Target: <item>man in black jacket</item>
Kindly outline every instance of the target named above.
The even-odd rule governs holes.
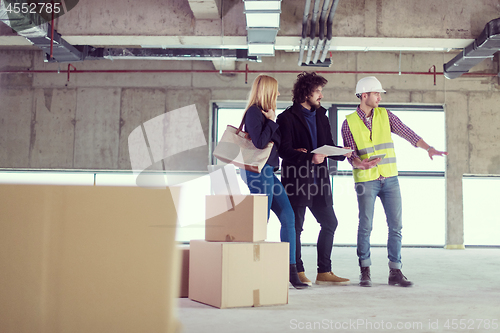
[[[334,212],[331,187],[326,155],[312,153],[311,151],[324,145],[334,146],[329,121],[326,115],[326,110],[321,106],[322,90],[327,83],[326,79],[314,73],[300,73],[293,87],[293,105],[278,116],[277,121],[281,134],[281,144],[279,148],[279,155],[283,159],[281,180],[289,197],[295,216],[296,240],[296,253],[297,269],[302,282],[312,285],[311,281],[306,277],[301,255],[301,243],[300,238],[303,227],[306,206],[310,210],[321,227],[317,243],[317,250],[318,272],[316,279],[316,284],[344,285],[350,283],[349,279],[338,277],[331,270],[331,256],[334,233],[338,223]],[[344,160],[344,156],[331,156],[335,160]],[[350,156],[349,152],[345,156]]]

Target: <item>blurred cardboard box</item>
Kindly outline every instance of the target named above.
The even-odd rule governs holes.
[[[274,305],[288,304],[289,254],[289,244],[285,242],[260,242],[254,243],[232,242],[209,242],[202,240],[192,240],[190,244],[189,293],[189,299],[220,308],[243,307]]]
[[[38,185],[0,185],[0,332],[5,333],[50,333],[177,332],[180,328],[175,309],[179,287],[179,257],[175,243],[176,213],[170,191],[166,189],[147,189],[136,187],[48,186]]]
[[[266,195],[210,195],[206,197],[206,213],[205,240],[209,241],[234,242],[255,242],[264,241],[267,237],[268,203],[268,199]]]

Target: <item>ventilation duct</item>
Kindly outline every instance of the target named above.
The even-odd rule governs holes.
[[[330,9],[330,12],[328,17],[327,26],[327,39],[325,47],[324,47],[322,55],[320,61],[325,63],[325,59],[330,47],[333,34],[332,32],[333,28],[333,20],[338,4],[340,0],[334,0],[334,1]]]
[[[274,56],[276,36],[280,26],[281,0],[244,0],[246,22],[247,28],[247,34],[248,54],[251,56]]]
[[[258,56],[248,56],[248,51],[244,49],[229,50],[223,49],[183,49],[177,48],[171,49],[149,48],[127,48],[123,49],[117,48],[100,48],[89,52],[89,56],[98,58],[113,59],[153,60],[201,60],[214,61],[223,58],[230,60],[243,61],[258,61]]]
[[[324,0],[323,6],[319,22],[319,36],[318,41],[316,46],[315,55],[312,62],[316,64],[323,49],[323,47],[325,40],[325,36],[324,31],[325,21],[330,1],[331,0]]]
[[[14,4],[19,5],[27,3],[22,1],[14,1],[8,2],[0,0],[0,20],[9,26],[20,35],[24,37],[34,45],[43,50],[46,54],[46,61],[51,62],[72,62],[83,61],[86,55],[85,53],[89,47],[83,45],[80,50],[65,41],[57,31],[53,30],[50,24],[47,23],[47,19],[36,13],[31,13],[31,11],[24,13],[20,10],[7,9],[6,4],[12,8]],[[52,39],[52,32],[54,36]],[[52,59],[50,56],[52,53]]]
[[[41,16],[37,14],[28,12],[29,13],[22,13],[20,10],[17,12],[11,9],[14,1],[8,2],[4,0],[0,0],[0,20],[11,28],[15,31],[20,35],[24,37],[42,37],[47,35],[48,28],[48,24],[46,20]],[[10,6],[10,9],[9,9],[5,6]]]
[[[303,58],[305,47],[307,40],[307,26],[310,7],[311,0],[306,0],[302,24],[302,35],[300,43],[299,58],[298,64],[300,67],[303,62]]]
[[[331,65],[331,59],[325,59],[330,47],[332,36],[333,19],[339,0],[334,0],[330,8],[326,25],[327,30],[326,39],[325,38],[325,20],[327,11],[330,4],[330,0],[324,0],[320,18],[319,21],[319,37],[316,42],[316,29],[318,13],[321,0],[317,0],[313,2],[313,13],[310,26],[310,32],[307,56],[305,61],[303,61],[303,55],[306,43],[307,18],[309,14],[310,0],[306,2],[302,27],[302,35],[300,47],[300,52],[298,65],[301,66],[328,67]],[[315,55],[311,62],[312,50],[315,49]]]
[[[444,76],[449,79],[457,78],[466,73],[473,67],[488,58],[492,58],[495,53],[500,50],[500,17],[487,23],[484,29],[476,40],[463,49],[461,53],[444,65]]]
[[[79,50],[74,46],[65,41],[59,33],[55,30],[53,30],[54,35],[52,43],[52,54],[51,51],[51,40],[52,32],[50,29],[50,23],[49,25],[49,30],[46,36],[40,37],[26,37],[33,45],[38,47],[44,51],[46,55],[47,62],[76,62],[83,61],[86,57],[89,46],[81,46],[82,51]]]
[[[313,0],[313,13],[311,21],[310,30],[310,37],[307,56],[305,63],[309,64],[312,55],[312,51],[314,47],[315,35],[316,31],[316,27],[319,10],[320,0]]]
[[[86,60],[113,59],[125,59],[148,60],[152,59],[171,60],[201,60],[214,61],[222,59],[240,61],[260,61],[256,56],[249,56],[247,49],[237,49],[233,50],[221,49],[189,49],[133,48],[122,49],[112,48],[96,48],[86,45],[72,45],[64,40],[61,35],[56,30],[52,30],[51,26],[46,19],[38,14],[34,14],[10,11],[5,6],[5,0],[0,0],[0,20],[5,23],[19,34],[29,40],[33,45],[38,47],[46,53],[46,62],[78,62]],[[281,4],[281,0],[274,0],[272,1],[251,1],[258,4],[268,2]],[[274,25],[279,26],[279,11],[277,19],[274,17]],[[272,46],[274,54],[274,42],[276,35],[276,31],[272,37]],[[12,0],[11,2],[21,3],[24,1]],[[267,31],[258,31],[260,36]],[[276,14],[276,11],[271,11],[271,14]],[[270,39],[269,34],[265,37]]]

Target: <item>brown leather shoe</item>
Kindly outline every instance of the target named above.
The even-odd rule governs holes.
[[[348,285],[350,284],[350,280],[345,278],[342,278],[337,276],[332,272],[327,272],[325,273],[318,273],[317,276],[316,281],[315,283],[319,285]]]
[[[360,281],[359,285],[365,287],[371,287],[372,285],[370,273],[370,267],[368,266],[366,267],[360,267],[361,273],[360,277]]]
[[[398,285],[404,287],[408,287],[413,285],[413,283],[406,278],[403,274],[400,269],[390,269],[390,272],[388,280],[388,284],[391,285]]]
[[[296,269],[296,264],[290,264],[289,266],[290,268],[289,273],[289,281],[295,289],[304,289],[309,287],[310,286],[306,284],[302,282],[301,282],[298,276],[297,267]]]
[[[298,272],[298,276],[300,281],[303,283],[308,284],[306,285],[312,286],[312,282],[306,277],[305,272]]]

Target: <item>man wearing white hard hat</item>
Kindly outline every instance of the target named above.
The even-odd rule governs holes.
[[[343,145],[351,147],[355,150],[348,159],[353,167],[353,174],[356,185],[359,213],[359,220],[357,242],[357,253],[361,272],[360,279],[360,286],[371,287],[370,268],[371,264],[370,253],[370,236],[372,228],[375,200],[379,197],[385,210],[389,232],[387,246],[390,271],[388,281],[389,285],[396,285],[407,287],[413,284],[402,274],[401,249],[402,209],[395,150],[390,133],[395,133],[409,142],[414,146],[425,149],[430,157],[447,155],[447,152],[438,151],[429,145],[397,117],[387,109],[379,107],[381,99],[381,93],[386,93],[377,77],[372,76],[359,79],[356,88],[356,96],[360,99],[360,103],[355,112],[347,116],[342,126]]]

